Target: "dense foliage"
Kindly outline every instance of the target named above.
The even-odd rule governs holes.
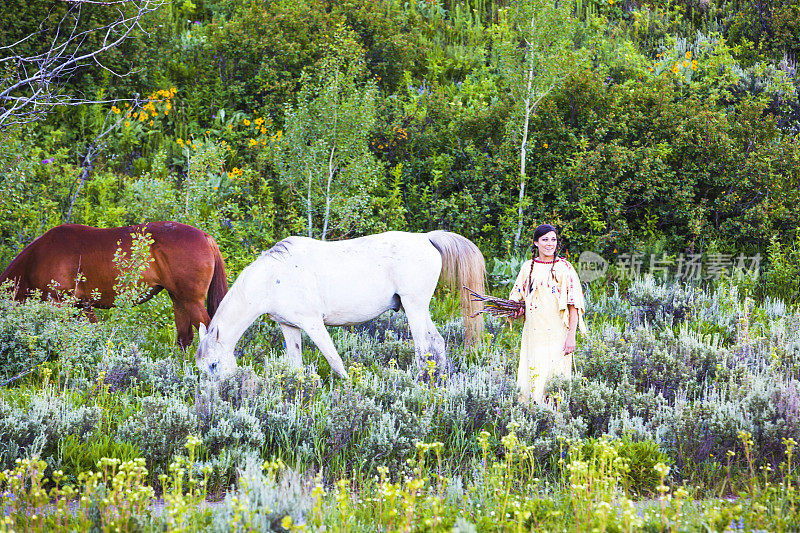
[[[289,233],[309,233],[337,238],[388,229],[427,230],[444,227],[470,236],[490,255],[525,250],[533,227],[542,220],[561,224],[569,248],[610,254],[614,249],[765,253],[772,239],[792,248],[798,223],[800,105],[796,64],[800,15],[791,2],[649,2],[581,1],[571,6],[575,25],[556,18],[556,28],[568,26],[572,53],[555,32],[532,48],[530,64],[510,47],[527,12],[522,4],[488,0],[327,2],[250,0],[182,2],[174,0],[149,17],[143,33],[108,60],[115,70],[133,73],[120,79],[103,70],[81,72],[66,89],[119,102],[58,110],[46,122],[2,132],[2,257],[5,262],[28,241],[59,222],[113,225],[167,217],[200,224],[217,237],[235,272],[259,251]],[[318,127],[335,114],[361,93],[368,94],[369,112],[334,137],[359,156],[356,174],[333,165],[334,189],[326,194],[325,170],[319,163],[329,141],[319,140],[316,163],[286,156],[303,150]],[[537,90],[521,166],[520,160],[521,104],[518,82],[532,63],[538,80],[556,80]],[[8,43],[30,29],[19,21],[43,18],[42,6],[22,4],[1,14],[2,39]],[[85,152],[109,121],[130,116],[100,142],[99,156],[80,183]],[[323,103],[334,58],[343,74],[338,97]],[[141,108],[126,107],[136,94],[150,95]],[[519,245],[514,242],[520,208],[524,225]],[[86,25],[98,17],[96,5],[87,14]],[[363,136],[364,149],[351,138],[354,131]],[[305,168],[313,169],[312,180],[301,180]]]

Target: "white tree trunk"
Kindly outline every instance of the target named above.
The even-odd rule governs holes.
[[[309,238],[313,238],[312,217],[312,204],[311,197],[312,181],[312,177],[311,170],[307,167],[308,178],[307,193],[307,213],[308,235]]]
[[[326,239],[328,227],[331,202],[331,195],[330,191],[334,173],[333,162],[333,158],[336,144],[331,148],[328,165],[328,174],[326,187],[325,202],[326,201],[322,235],[322,240],[325,241]]]
[[[534,61],[529,57],[529,68],[526,74],[527,82],[526,98],[523,99],[524,105],[524,124],[522,130],[522,137],[520,147],[520,184],[518,202],[518,223],[514,238],[514,248],[518,246],[520,240],[523,223],[523,205],[525,194],[527,143],[530,118],[534,106],[533,102],[532,87],[534,72]]]

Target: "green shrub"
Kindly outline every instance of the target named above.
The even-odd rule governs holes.
[[[107,337],[102,325],[91,324],[74,308],[31,299],[24,303],[19,303],[0,297],[0,384],[45,362],[59,360],[61,366],[76,378],[91,375],[101,358]]]
[[[186,405],[180,397],[149,396],[142,399],[140,409],[120,425],[117,435],[118,439],[132,444],[138,448],[147,462],[148,469],[154,477],[161,472],[165,472],[169,460],[181,450],[188,436],[196,433],[198,428],[197,417],[194,411]]]

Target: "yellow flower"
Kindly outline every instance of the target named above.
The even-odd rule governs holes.
[[[112,108],[111,108],[113,113],[118,114],[122,111],[114,105],[113,104]]]
[[[183,139],[179,138],[178,138],[176,142],[183,147],[184,143]]]
[[[251,123],[249,119],[245,119],[243,122],[245,126],[249,126]]]
[[[129,127],[130,126],[130,122],[129,121],[125,121],[125,127]]]
[[[609,0],[609,5],[613,5],[614,4],[614,0]]]
[[[249,145],[252,146],[253,146],[259,143],[258,142],[256,139],[250,139],[249,141]]]
[[[264,119],[259,117],[259,118],[256,119],[255,122],[256,125],[259,126],[264,123]]]
[[[152,120],[150,120],[149,125],[150,126],[152,127],[154,125],[154,121]]]
[[[695,60],[693,60],[691,64],[691,67],[693,71],[696,71],[698,68],[697,61]]]
[[[260,133],[262,134],[266,134],[267,131],[266,128],[262,127],[261,129],[260,127]]]
[[[654,71],[653,67],[649,67],[649,72],[653,72]]]
[[[685,54],[685,56],[687,60],[691,60],[692,56],[692,52],[691,51],[687,51]]]
[[[684,68],[688,67],[688,63],[685,59],[683,62],[683,66]]]
[[[680,64],[677,62],[676,62],[673,67],[672,70],[674,73],[678,73],[680,69]]]
[[[126,101],[126,103],[124,103],[124,105],[127,109],[129,106],[129,105]]]
[[[546,143],[543,143],[543,148],[547,149],[548,147],[548,143],[544,142]]]
[[[232,124],[228,124],[227,127],[228,129],[232,129],[233,125],[232,127]]]

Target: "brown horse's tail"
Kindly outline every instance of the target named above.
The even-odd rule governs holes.
[[[207,240],[213,251],[214,257],[214,270],[207,294],[206,302],[206,306],[209,317],[212,319],[220,303],[228,291],[228,285],[224,262],[219,248],[215,240],[209,235],[207,235]]]
[[[486,270],[484,257],[481,252],[473,242],[463,236],[450,232],[438,230],[427,233],[428,239],[440,253],[442,257],[442,273],[444,280],[451,288],[455,287],[459,292],[462,309],[464,314],[465,336],[465,344],[480,343],[484,324],[482,315],[474,316],[481,308],[479,303],[471,301],[470,296],[464,288],[465,286],[481,294],[485,293]]]

